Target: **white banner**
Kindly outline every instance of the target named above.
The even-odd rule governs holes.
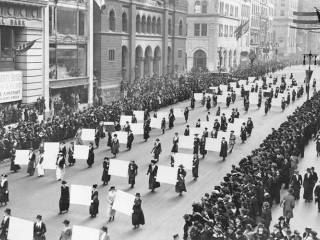
[[[112,209],[117,210],[115,211],[120,212],[129,216],[131,216],[132,212],[133,212],[133,208],[135,197],[134,195],[118,190],[117,189],[115,199],[113,204]]]
[[[22,100],[22,72],[20,71],[7,71],[3,72],[0,72],[0,103],[3,103],[17,101]]]

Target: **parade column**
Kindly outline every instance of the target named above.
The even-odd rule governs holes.
[[[50,104],[49,81],[49,4],[47,4],[43,9],[43,60],[43,96],[45,100],[45,119],[50,116],[50,111],[49,102]]]
[[[88,78],[89,76],[88,83],[88,104],[91,105],[93,104],[93,49],[94,51],[93,46],[94,37],[93,30],[93,1],[88,1],[89,3],[89,31],[88,50]]]

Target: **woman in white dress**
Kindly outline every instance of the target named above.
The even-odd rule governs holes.
[[[44,155],[42,150],[40,150],[39,159],[38,164],[37,162],[37,167],[38,177],[43,177],[45,173],[43,165]]]
[[[112,209],[116,194],[116,190],[114,186],[110,187],[108,194],[107,200],[108,200],[109,207],[108,212],[109,210],[109,218],[108,222],[114,221],[114,219],[116,211],[113,209]]]
[[[65,159],[62,153],[63,152],[59,152],[56,164],[56,177],[57,181],[59,181],[63,180],[63,179],[65,172]]]

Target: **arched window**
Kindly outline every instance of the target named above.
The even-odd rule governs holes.
[[[136,18],[136,32],[139,33],[141,32],[141,24],[140,15],[137,15]]]
[[[196,1],[194,7],[194,11],[197,15],[197,13],[201,13],[201,5],[200,1]]]
[[[122,30],[123,32],[127,32],[128,30],[127,13],[126,15],[125,11],[122,15]]]
[[[109,30],[111,31],[115,31],[115,13],[112,9],[109,14]]]
[[[151,34],[149,33],[151,33],[151,23],[152,25],[151,21],[151,17],[149,16],[148,15],[147,22],[147,33]]]
[[[156,32],[156,26],[157,22],[156,24],[156,19],[157,18],[153,17],[152,22],[152,33],[155,34]]]
[[[147,26],[146,21],[146,17],[144,16],[142,16],[141,27],[141,29],[142,33],[146,33],[146,24]]]
[[[170,18],[168,21],[168,34],[171,35],[172,33],[172,23]]]
[[[161,34],[161,21],[159,17],[157,20],[157,34]]]
[[[179,25],[179,36],[183,36],[183,27],[182,20],[180,20]]]
[[[203,1],[202,4],[201,13],[206,14],[207,14],[207,8],[208,4],[207,1]]]
[[[193,67],[198,70],[199,69],[206,69],[207,59],[207,57],[206,53],[202,50],[198,50],[194,53],[193,58]]]

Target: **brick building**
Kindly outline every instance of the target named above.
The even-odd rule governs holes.
[[[102,98],[104,102],[119,97],[120,88],[121,84],[144,77],[149,77],[155,74],[160,75],[168,73],[181,73],[185,71],[185,65],[186,21],[187,1],[183,0],[166,0],[162,1],[152,0],[141,0],[133,2],[128,0],[111,0],[106,2],[106,6],[101,9],[95,4],[94,11],[94,73],[98,80],[98,93]]]

